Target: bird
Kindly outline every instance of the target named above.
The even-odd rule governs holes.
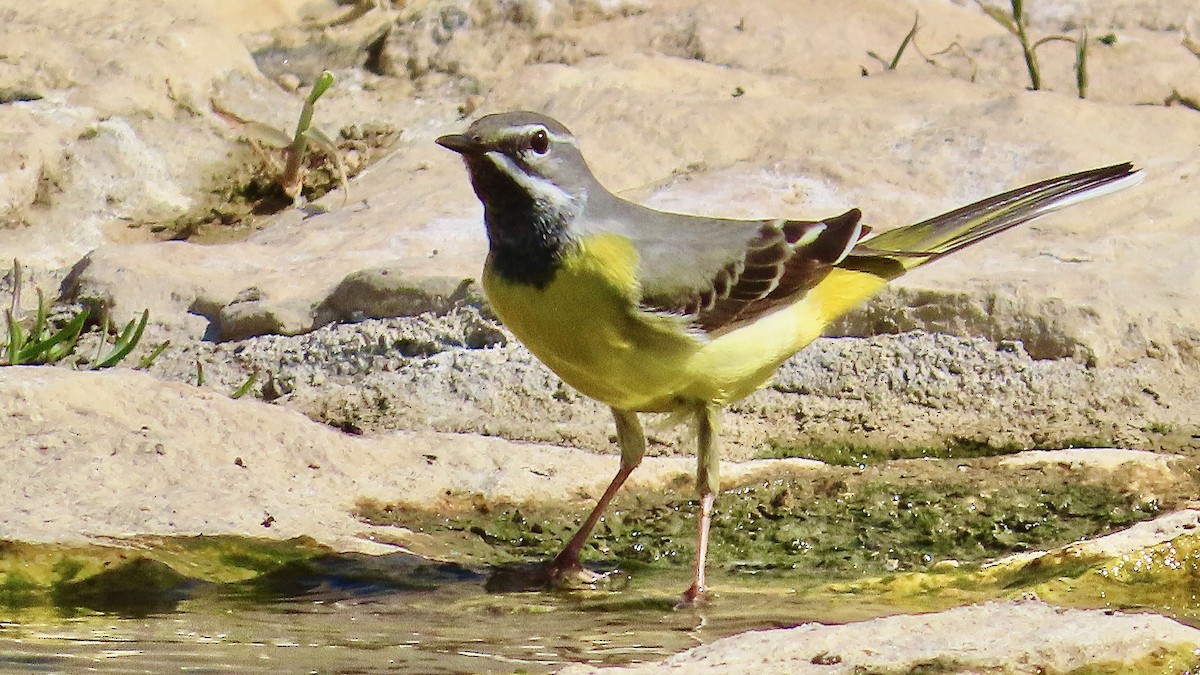
[[[576,137],[561,122],[538,112],[516,111],[482,115],[462,133],[439,136],[435,143],[460,155],[482,209],[489,248],[480,281],[493,312],[524,346],[572,388],[612,409],[620,455],[619,469],[575,535],[543,570],[551,587],[598,579],[580,563],[584,544],[615,494],[643,459],[647,441],[639,413],[668,413],[692,423],[697,443],[696,485],[699,509],[692,583],[682,595],[681,607],[704,601],[710,523],[719,486],[720,409],[766,386],[782,363],[821,335],[830,323],[904,273],[1057,209],[1130,186],[1142,175],[1128,162],[1052,178],[999,194],[921,222],[873,234],[857,208],[819,221],[778,218],[739,220],[659,211],[615,196],[591,172]]]

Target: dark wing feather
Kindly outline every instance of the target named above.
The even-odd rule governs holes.
[[[714,334],[729,331],[792,301],[821,281],[867,231],[860,223],[861,212],[856,209],[823,221],[765,221],[740,255],[719,270],[710,283],[681,296],[676,292],[667,297],[644,297],[642,303],[648,310],[684,315],[705,333]]]

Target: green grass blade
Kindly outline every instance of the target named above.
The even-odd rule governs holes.
[[[135,369],[138,370],[145,370],[151,367],[153,363],[171,344],[170,340],[166,340],[153,349],[150,353],[141,359]]]
[[[334,75],[328,70],[322,72],[315,82],[313,88],[308,97],[308,101],[314,104],[317,100],[331,88],[335,80]]]
[[[895,70],[905,50],[913,40],[919,28],[919,12],[915,18],[912,27],[902,41],[897,50],[894,57],[888,66],[888,70]]]
[[[316,80],[306,100],[299,117],[291,145],[287,148],[285,168],[279,180],[280,185],[286,194],[294,200],[298,201],[303,187],[302,168],[310,136],[309,131],[315,111],[315,102],[333,85],[334,77],[329,71],[324,71]]]
[[[1075,66],[1078,97],[1084,100],[1087,96],[1088,83],[1087,66],[1087,57],[1088,33],[1086,27],[1082,31],[1081,35],[1075,40],[1076,52],[1076,62]]]
[[[317,100],[331,87],[334,81],[334,77],[330,71],[323,71],[321,75],[317,78],[305,102],[300,115],[294,137],[295,141],[299,142],[302,134],[310,127]]]
[[[231,398],[238,399],[242,397],[252,389],[256,381],[258,373],[256,368],[241,385],[231,394]]]
[[[36,291],[38,299],[38,305],[34,325],[30,333],[30,340],[41,340],[47,337],[48,323],[47,318],[48,310],[42,290],[39,287]]]
[[[1012,0],[1011,4],[1012,8],[1013,23],[1015,27],[1015,32],[1022,47],[1024,57],[1031,82],[1031,89],[1036,91],[1042,89],[1041,82],[1040,68],[1036,56],[1036,45],[1031,45],[1027,32],[1023,14],[1023,0]]]
[[[20,325],[15,318],[11,309],[6,309],[5,314],[7,325],[7,332],[8,338],[6,348],[6,363],[9,365],[19,365],[18,355],[21,350],[23,343],[23,334]]]
[[[95,369],[105,368],[114,366],[128,355],[140,340],[148,321],[149,313],[148,309],[143,311],[140,321],[130,321],[116,341],[112,350],[107,355],[92,366]]]
[[[85,307],[58,331],[36,346],[36,361],[43,364],[56,363],[71,353],[90,314],[90,310]],[[30,345],[32,352],[34,346]]]
[[[27,343],[27,338],[19,321],[16,319],[11,310],[6,310],[6,317],[8,324],[8,334],[9,338],[8,345],[8,349],[9,355],[8,360],[10,365],[19,365],[25,362],[19,357]]]
[[[107,343],[107,338],[110,327],[110,312],[104,311],[103,320],[99,330],[99,337],[94,358],[92,359],[90,367],[94,369],[102,357],[103,350]]]
[[[999,8],[989,6],[980,2],[980,8],[990,17],[1014,35],[1019,35],[1018,29],[1008,14]]]

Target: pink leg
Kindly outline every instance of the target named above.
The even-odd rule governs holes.
[[[559,581],[569,576],[580,578],[590,582],[595,578],[581,566],[580,557],[582,548],[609,503],[636,466],[622,466],[590,514],[570,541],[549,566],[552,581]]]
[[[702,496],[698,528],[697,550],[695,562],[693,584],[684,592],[682,606],[689,606],[695,604],[697,600],[702,598],[706,587],[706,560],[709,536],[709,531],[715,496],[712,492]]]
[[[571,540],[549,565],[550,580],[552,585],[561,582],[569,576],[582,579],[589,583],[596,580],[596,576],[584,569],[580,561],[580,556],[583,546],[608,505],[628,477],[640,463],[644,454],[646,444],[643,430],[635,413],[613,409],[621,455],[621,467],[592,511]]]
[[[719,423],[717,409],[705,405],[696,411],[696,422],[698,447],[697,458],[697,489],[701,498],[694,574],[691,586],[684,592],[681,607],[690,606],[702,600],[706,589],[706,560],[709,541],[709,531],[716,494],[719,488],[719,449],[718,445]]]

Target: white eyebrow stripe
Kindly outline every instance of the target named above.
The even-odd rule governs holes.
[[[511,127],[515,135],[528,135],[540,130],[546,132],[548,138],[555,142],[569,144],[567,145],[577,146],[577,142],[575,138],[569,134],[565,135],[556,133],[548,129],[543,124],[530,124],[526,125]]]

